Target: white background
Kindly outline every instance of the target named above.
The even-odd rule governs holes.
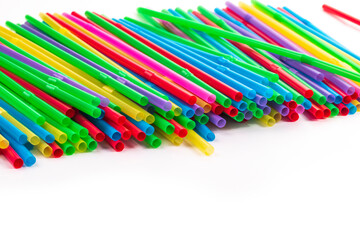
[[[359,239],[360,197],[359,193],[360,173],[359,145],[360,119],[358,115],[317,121],[311,121],[303,117],[296,123],[282,122],[269,129],[255,124],[229,124],[224,130],[216,130],[215,151],[214,156],[206,157],[187,145],[176,147],[164,143],[159,149],[151,150],[132,142],[122,153],[115,153],[108,148],[101,147],[93,153],[79,154],[59,159],[46,159],[39,157],[35,167],[13,171],[4,160],[0,158],[0,239],[168,239],[343,239]],[[0,20],[3,25],[7,19],[22,24],[25,14],[36,16],[41,11],[58,12],[75,10],[81,13],[88,9],[118,18],[135,14],[136,7],[142,6],[156,9],[180,7],[187,9],[202,5],[211,9],[225,6],[223,1],[198,0],[106,1],[100,1],[0,0]],[[326,14],[321,9],[322,1],[269,1],[263,2],[276,6],[288,6],[310,20],[322,29],[360,55],[360,29]],[[358,1],[325,0],[328,4],[360,17]]]

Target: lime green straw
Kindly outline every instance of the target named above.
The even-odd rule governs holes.
[[[193,130],[194,129],[196,124],[195,123],[194,121],[188,118],[183,115],[178,116],[174,117],[174,120],[184,127],[189,130]]]
[[[57,143],[61,148],[65,154],[66,155],[68,155],[69,156],[74,154],[75,152],[75,148],[71,143],[67,141],[68,142],[62,143],[64,144]]]
[[[345,69],[310,56],[280,47],[267,43],[260,41],[247,37],[235,34],[231,32],[219,29],[180,18],[172,16],[144,8],[138,8],[138,12],[154,17],[182,25],[205,32],[211,34],[223,37],[227,39],[235,41],[257,48],[267,51],[302,62],[342,76],[360,82],[360,75],[352,71]]]
[[[325,106],[330,109],[331,113],[331,115],[329,116],[333,117],[338,115],[339,113],[339,109],[334,105],[330,103],[325,103]]]
[[[65,133],[68,137],[68,141],[75,143],[79,141],[80,139],[80,138],[79,134],[75,132],[69,128],[61,125],[56,122],[51,118],[47,116],[46,117],[46,121],[50,124],[54,126],[56,128]]]
[[[253,112],[252,110],[253,114],[254,117],[259,119],[260,118],[264,115],[263,110],[258,108],[256,108]]]
[[[238,122],[242,122],[243,121],[245,117],[244,113],[240,112],[238,112],[237,116],[233,117],[230,117],[233,119]]]
[[[121,112],[121,108],[117,105],[112,102],[110,102],[108,106],[109,107],[114,110],[120,113]]]
[[[155,111],[166,119],[169,120],[173,119],[175,115],[174,111],[170,110],[171,111],[165,111],[154,105],[152,105],[155,109]]]
[[[153,134],[151,135],[146,136],[145,140],[144,141],[153,148],[158,148],[161,144],[162,143],[161,139],[160,139]]]
[[[203,125],[208,123],[209,119],[209,117],[205,114],[203,114],[200,116],[195,115],[194,118],[195,120],[199,122],[199,123]]]
[[[168,134],[172,134],[174,132],[175,128],[173,125],[160,116],[158,114],[154,113],[155,120],[153,124],[163,131]]]
[[[72,121],[69,127],[72,131],[76,132],[81,138],[83,138],[87,136],[88,136],[89,132],[87,129],[77,123],[73,121]]]
[[[87,147],[89,151],[93,151],[97,148],[98,144],[95,140],[88,135],[87,136],[82,138],[82,139],[87,145]]]

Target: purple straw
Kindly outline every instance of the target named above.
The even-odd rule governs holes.
[[[284,117],[288,115],[290,111],[289,112],[289,108],[282,104],[278,104],[272,101],[268,103],[269,105],[277,111],[283,116],[284,116]]]
[[[206,114],[209,117],[209,121],[219,128],[223,128],[226,124],[226,120],[220,116],[215,114],[211,112],[210,112]]]

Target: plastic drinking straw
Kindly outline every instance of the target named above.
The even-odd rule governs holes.
[[[295,112],[297,111],[292,110],[291,109],[287,117],[287,118],[290,122],[294,122],[298,120],[299,118],[299,114]]]
[[[26,147],[18,142],[9,135],[4,131],[2,132],[8,141],[9,141],[10,145],[12,148],[19,156],[23,161],[25,165],[25,166],[30,167],[34,165],[36,161],[36,159]]]
[[[197,134],[195,131],[191,130],[189,130],[188,134],[184,139],[190,144],[196,147],[197,148],[206,155],[209,156],[212,154],[213,154],[214,150],[213,146],[211,145]]]
[[[259,121],[263,126],[270,127],[274,126],[276,122],[274,118],[268,115],[266,115],[262,116],[260,119],[259,117]]]
[[[13,138],[19,143],[21,144],[25,144],[27,142],[27,138],[26,134],[25,134],[16,127],[9,121],[7,119],[0,115],[0,125],[3,131]]]
[[[192,120],[188,118],[183,115],[181,115],[177,117],[174,117],[174,120],[180,124],[187,129],[190,130],[194,129],[195,125],[195,122]]]
[[[121,152],[124,148],[125,146],[123,142],[119,140],[115,141],[107,136],[105,136],[106,143],[107,141],[109,145],[117,152]]]
[[[15,81],[26,89],[30,91],[36,95],[38,97],[47,103],[52,106],[65,115],[70,118],[71,118],[75,115],[75,111],[71,106],[60,101],[55,98],[54,98],[42,91],[25,81],[14,74],[0,67],[0,71],[4,73],[13,80]]]
[[[13,117],[7,112],[2,108],[0,106],[0,116],[1,116],[22,132],[27,136],[27,141],[31,143],[32,145],[36,145],[39,144],[40,140],[41,139],[30,130]]]
[[[209,117],[205,114],[204,114],[200,116],[194,116],[194,119],[198,122],[203,125],[208,123],[209,119]],[[237,115],[237,111],[238,112],[237,110],[235,115]]]
[[[215,134],[205,125],[201,124],[197,122],[195,122],[196,124],[196,128],[195,126],[194,131],[207,141],[210,142],[214,141],[215,139]]]
[[[14,108],[2,100],[0,98],[0,107],[1,107],[5,110],[12,116],[16,119],[35,134],[48,143],[50,143],[54,141],[54,136],[29,119],[19,112]]]
[[[351,103],[355,105],[357,109],[357,111],[360,111],[360,102],[356,100],[353,100]]]
[[[280,121],[282,119],[282,115],[277,111],[275,109],[271,108],[271,111],[269,115],[270,116],[274,118],[276,123]]]
[[[211,111],[216,114],[219,115],[222,113],[223,113],[224,109],[224,107],[219,104],[215,103],[211,104],[212,108]]]
[[[39,144],[33,147],[36,149],[45,157],[50,157],[52,155],[53,151],[52,149],[48,144],[41,140]]]
[[[78,133],[81,138],[86,137],[88,134],[89,136],[89,131],[87,129],[76,122],[72,121],[69,127],[71,130],[77,133]]]
[[[122,125],[118,125],[113,122],[109,121],[108,120],[108,124],[109,124],[114,128],[121,133],[121,136],[122,140],[126,140],[125,141],[130,139],[132,135],[131,131]]]
[[[65,127],[59,124],[50,118],[48,116],[47,121],[47,122],[57,129],[66,134],[67,136],[68,141],[73,142],[73,143],[79,141],[80,137],[78,133],[77,133],[71,129],[67,127]]]
[[[280,113],[281,115],[285,117],[286,116],[289,114],[289,108],[282,104],[278,104],[274,102],[269,102],[269,106],[270,106]]]
[[[126,122],[125,120],[124,127],[125,127],[130,130],[133,137],[137,140],[141,142],[142,140],[143,142],[146,137],[146,133],[141,130],[136,126],[134,124],[127,120]]]
[[[38,97],[30,91],[29,91],[12,79],[8,76],[2,72],[0,70],[0,82],[9,88],[15,93],[23,99],[28,102],[33,106],[46,112],[47,112],[53,116],[60,124],[64,125],[68,125],[70,122],[70,118],[60,112]]]
[[[174,133],[175,134],[179,136],[181,138],[185,137],[187,134],[187,129],[185,128],[180,124],[173,119],[167,121],[172,124],[175,128]]]
[[[156,104],[161,104],[158,106],[171,108],[170,103],[169,103],[157,96],[149,92],[121,77],[93,62],[89,60],[81,55],[62,45],[43,35],[32,27],[29,29],[25,27],[25,28],[46,40],[56,46],[68,53],[72,55],[102,72],[109,75],[111,78],[102,79],[103,82],[113,87],[120,92],[124,94],[142,105],[145,98],[142,94],[143,94]]]
[[[331,113],[331,115],[329,116],[333,117],[338,115],[339,114],[339,110],[335,105],[328,103],[326,103],[325,106],[330,109]]]
[[[69,89],[69,91],[75,92],[79,97],[92,104],[97,106],[100,98],[100,104],[104,105],[108,105],[109,100],[102,96],[96,93],[76,82],[57,72],[51,67],[37,59],[33,57],[30,58],[24,55],[24,51],[8,43],[8,48],[0,45],[0,50],[4,53],[36,69],[41,72],[56,78],[67,84],[61,84],[61,82],[57,82],[58,86],[64,88]],[[9,47],[14,48],[14,50],[9,48]]]
[[[151,10],[144,8],[138,8],[138,12],[154,17],[169,21],[175,23],[185,25],[194,29],[226,38],[234,41],[243,43],[248,45],[254,47],[264,50],[308,64],[342,76],[347,77],[358,82],[360,78],[359,74],[355,73],[354,72],[324,61],[315,58],[301,53],[294,52],[294,51],[275,46],[246,37],[242,36],[226,31],[197,23],[176,17],[161,13]],[[338,61],[335,62],[338,63]]]
[[[67,141],[68,142],[66,142],[63,144],[59,144],[59,145],[65,154],[66,155],[68,155],[69,156],[74,154],[76,150],[75,149],[75,148],[71,143]]]
[[[90,151],[94,151],[96,149],[98,145],[97,141],[95,141],[92,137],[88,136],[85,137],[81,139],[87,144],[87,149]]]
[[[178,116],[182,114],[182,109],[178,106],[176,104],[172,103],[172,106],[171,111],[173,111],[175,116]]]
[[[356,113],[357,111],[357,109],[355,105],[351,103],[346,104],[345,105],[349,110],[349,115],[352,115]]]
[[[175,133],[169,134],[166,133],[162,130],[156,127],[156,132],[159,133],[163,136],[173,144],[176,146],[178,146],[182,144],[183,142],[183,138],[181,138],[177,135]]]
[[[154,114],[155,120],[154,125],[165,132],[167,134],[172,134],[174,132],[175,128],[172,124],[168,122],[163,118],[157,114],[156,113]],[[182,116],[177,117],[178,118]]]
[[[225,108],[224,110],[224,114],[225,113],[231,117],[233,117],[237,115],[238,113],[238,109],[234,108],[236,107],[230,106],[229,108]]]
[[[238,110],[242,111],[246,109],[247,109],[247,104],[246,102],[242,100],[243,101],[237,102],[233,101],[232,104],[232,106],[236,107]]]
[[[68,139],[68,138],[67,134],[55,127],[47,122],[45,122],[44,125],[42,125],[43,128],[49,132],[54,136],[56,141],[60,143],[63,143],[67,141]]]
[[[14,150],[11,146],[10,146],[5,149],[0,149],[0,153],[2,153],[12,166],[16,169],[17,169],[21,168],[24,164],[23,160],[20,157]]]
[[[127,121],[128,121],[134,125],[143,132],[147,135],[151,135],[153,134],[155,130],[153,126],[149,124],[144,121],[138,121],[140,122],[135,121],[132,119],[128,118]],[[142,139],[141,136],[140,139]],[[137,138],[139,138],[138,136]]]
[[[126,117],[122,115],[118,112],[108,107],[101,107],[105,112],[104,120],[110,120],[118,124],[123,124],[125,122],[126,118]]]
[[[358,19],[350,15],[335,8],[325,4],[322,7],[325,12],[332,14],[345,19],[355,24],[360,25],[360,19]]]
[[[86,142],[81,139],[79,141],[75,143],[71,143],[75,148],[77,151],[81,153],[81,152],[85,152],[87,150],[87,146]]]
[[[162,143],[161,139],[160,139],[153,134],[154,135],[146,136],[146,137],[144,141],[150,146],[153,148],[158,148],[161,144]]]
[[[271,111],[271,108],[270,107],[265,105],[266,106],[259,106],[257,107],[263,111],[263,115],[269,115]]]
[[[61,149],[59,145],[55,142],[52,143],[48,145],[52,148],[52,152],[54,153],[52,153],[54,158],[58,158],[62,157],[64,153],[63,149]]]
[[[221,128],[225,127],[226,123],[226,120],[223,118],[211,112],[206,115],[209,117],[209,122],[210,122],[216,126],[216,127]]]
[[[0,149],[5,149],[9,146],[9,142],[4,136],[0,134]]]
[[[242,95],[241,93],[226,85],[212,76],[202,71],[185,61],[181,59],[160,47],[152,42],[126,27],[118,23],[105,18],[103,18],[115,26],[131,36],[139,41],[138,43],[140,44],[140,42],[145,45],[182,67],[189,70],[193,74],[200,79],[216,89],[222,93],[226,92],[228,96],[237,101],[241,100]],[[130,44],[132,42],[127,42]]]
[[[119,132],[111,126],[106,122],[103,120],[95,119],[90,117],[86,115],[84,116],[93,124],[103,132],[104,132],[106,136],[110,137],[112,140],[116,141],[120,139],[121,137],[121,133]]]

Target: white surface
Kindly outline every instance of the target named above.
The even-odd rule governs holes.
[[[176,147],[165,144],[159,149],[151,150],[136,144],[129,146],[121,153],[115,153],[108,149],[99,149],[95,152],[56,159],[44,159],[39,157],[36,167],[12,171],[4,160],[0,160],[0,239],[165,239],[303,239],[359,239],[360,210],[359,203],[360,164],[358,151],[360,126],[358,115],[318,121],[310,121],[303,118],[295,123],[282,122],[271,128],[264,128],[256,124],[231,124],[223,130],[216,130],[215,155],[206,157],[186,145]],[[23,22],[25,13],[36,16],[39,11],[53,12],[94,10],[112,17],[121,17],[134,14],[137,6],[144,6],[159,10],[166,7],[196,8],[200,4],[211,9],[224,6],[224,1],[154,1],[99,1],[9,1],[1,0],[0,21],[11,20],[18,23]],[[360,54],[358,28],[354,29],[321,11],[322,1],[282,1],[265,1],[277,7],[285,5],[297,11],[350,48]],[[326,0],[328,4],[358,16],[359,4],[354,1],[344,1]]]

